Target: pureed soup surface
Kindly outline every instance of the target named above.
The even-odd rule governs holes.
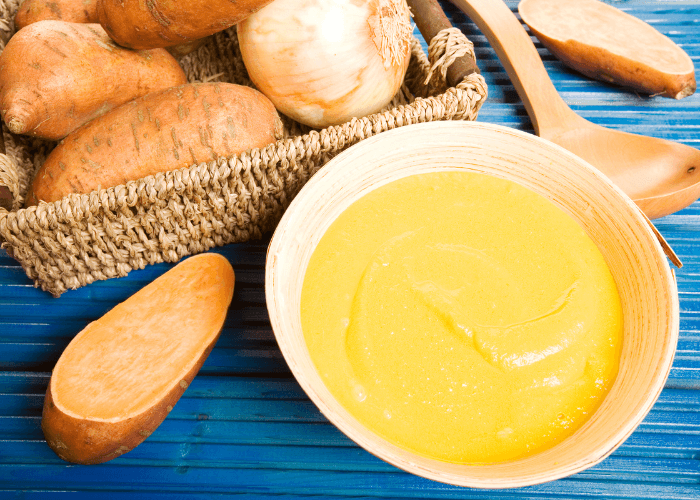
[[[351,205],[329,228],[313,254],[304,279],[301,303],[302,327],[312,360],[330,392],[361,423],[394,444],[428,457],[456,463],[483,463],[517,459],[553,446],[579,428],[599,405],[616,378],[622,341],[622,312],[616,286],[599,250],[574,220],[543,197],[515,183],[482,174],[453,171],[409,176],[374,190]]]

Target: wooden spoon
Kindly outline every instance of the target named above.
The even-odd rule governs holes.
[[[590,163],[606,175],[637,203],[649,218],[658,218],[675,212],[687,206],[700,197],[700,151],[685,145],[665,140],[611,130],[594,124],[578,116],[562,99],[551,81],[535,47],[526,31],[505,3],[500,0],[450,0],[468,15],[486,36],[500,59],[524,104],[537,134],[567,149]]]

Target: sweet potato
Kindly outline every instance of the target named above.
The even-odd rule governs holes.
[[[15,17],[15,25],[18,30],[30,24],[44,20],[57,20],[78,23],[99,23],[96,7],[97,0],[25,0],[21,5]],[[167,48],[169,53],[178,59],[196,50],[208,41],[210,37],[206,37],[181,44],[171,46]]]
[[[149,175],[236,154],[252,148],[263,147],[281,137],[282,125],[274,106],[265,96],[252,88],[226,83],[204,83],[183,85],[148,95],[130,102],[91,122],[64,139],[52,152],[38,172],[26,198],[27,205],[58,200],[70,193],[84,193],[117,185]]]
[[[548,50],[568,66],[591,78],[614,83],[646,93],[680,99],[694,93],[696,89],[694,66],[690,57],[671,40],[646,23],[614,7],[596,0],[522,0],[518,8],[521,16],[531,30]]]
[[[96,8],[96,0],[25,0],[20,6],[15,17],[15,25],[18,30],[38,21],[47,20],[53,20],[80,23],[98,23]]]
[[[0,114],[10,130],[17,134],[26,134],[47,139],[58,140],[85,123],[130,100],[149,93],[185,83],[186,77],[176,60],[165,50],[133,51],[116,46],[99,25],[70,23],[58,21],[41,21],[27,26],[13,36],[0,56]]]
[[[199,39],[223,30],[239,22],[271,1],[267,0],[192,0],[181,2],[161,0],[97,0],[97,14],[100,23],[115,42],[125,47],[140,49],[166,47]]]
[[[101,463],[120,456],[138,445],[158,427],[190,384],[219,337],[233,293],[234,273],[228,261],[218,254],[206,253],[185,260],[81,331],[69,344],[54,368],[46,394],[41,424],[47,442],[62,460],[83,464]]]

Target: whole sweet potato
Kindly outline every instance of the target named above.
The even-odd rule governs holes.
[[[142,49],[171,46],[202,38],[223,30],[241,21],[270,2],[272,0],[192,0],[181,2],[165,0],[97,0],[97,13],[99,21],[112,39],[122,46],[137,49]]]
[[[98,23],[96,8],[96,0],[25,0],[20,6],[15,17],[15,25],[18,30],[36,22],[44,20],[54,20],[79,23]]]
[[[274,106],[263,94],[251,88],[227,83],[204,83],[183,85],[145,96],[128,103],[89,123],[64,139],[52,152],[39,170],[26,197],[27,207],[42,201],[53,202],[71,193],[88,193],[96,189],[110,187],[153,174],[236,154],[252,148],[263,147],[281,137],[282,125]]]
[[[83,464],[101,463],[122,455],[139,444],[156,429],[165,418],[192,381],[219,337],[233,294],[235,275],[226,258],[214,253],[205,253],[185,260],[81,331],[69,344],[54,368],[45,398],[41,425],[48,444],[63,460]]]
[[[56,20],[79,23],[99,23],[96,7],[97,0],[25,0],[21,5],[15,17],[15,25],[18,30],[34,23],[45,20]],[[178,59],[196,50],[209,40],[209,36],[169,47],[167,49],[169,53]]]
[[[115,45],[99,25],[71,23],[56,21],[41,21],[27,26],[13,36],[0,56],[0,114],[11,132],[55,140],[62,138],[85,123],[130,100],[149,93],[185,83],[186,77],[176,60],[165,50],[133,51]]]

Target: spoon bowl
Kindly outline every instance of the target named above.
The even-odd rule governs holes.
[[[700,197],[700,151],[692,147],[666,140],[608,129],[590,122],[577,115],[560,97],[549,76],[531,39],[516,17],[502,0],[450,0],[468,15],[486,36],[493,47],[523,102],[537,134],[565,148],[597,168],[633,199],[649,218],[659,218],[684,208]]]
[[[578,116],[572,110],[572,119],[568,126],[557,129],[551,128],[541,130],[539,135],[563,147],[593,165],[606,175],[637,203],[649,218],[658,218],[674,212],[688,205],[700,197],[700,150],[676,142],[608,129],[592,123]]]

